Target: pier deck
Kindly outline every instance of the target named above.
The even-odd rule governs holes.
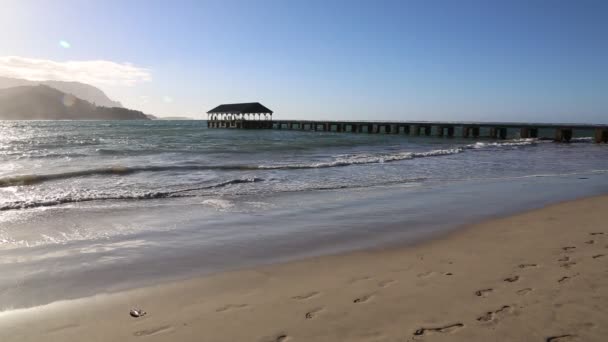
[[[499,139],[514,138],[544,138],[562,142],[569,142],[574,137],[576,132],[586,131],[592,133],[595,143],[608,143],[608,125],[578,124],[519,123],[515,122],[437,122],[415,121],[343,121],[309,120],[230,120],[212,119],[207,121],[209,128],[258,129],[276,129],[335,132],[344,133],[389,134],[403,134],[417,136],[426,136],[475,138],[484,137]]]

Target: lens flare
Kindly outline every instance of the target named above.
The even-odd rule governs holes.
[[[62,101],[65,107],[70,107],[74,105],[76,101],[76,97],[70,94],[65,94],[63,97]]]
[[[71,47],[70,43],[64,40],[60,40],[62,41],[59,41],[59,45],[62,47],[67,49]]]

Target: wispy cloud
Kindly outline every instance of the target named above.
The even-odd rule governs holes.
[[[50,60],[29,58],[16,56],[4,56],[0,58],[0,76],[20,78],[37,81],[45,80],[75,81],[98,85],[121,86],[133,86],[138,83],[151,80],[151,73],[149,69],[136,66],[129,63],[118,63],[105,60],[73,61],[59,62]]]

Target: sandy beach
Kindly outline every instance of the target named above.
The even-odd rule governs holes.
[[[301,341],[605,341],[608,333],[608,195],[567,202],[509,217],[489,221],[463,228],[447,236],[415,246],[320,257],[294,262],[226,273],[169,284],[51,304],[36,308],[0,313],[0,341],[9,341],[266,341],[270,342]],[[148,314],[134,319],[128,315],[131,308],[141,308]]]

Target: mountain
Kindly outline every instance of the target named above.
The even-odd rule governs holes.
[[[172,116],[170,117],[158,117],[154,115],[148,114],[145,115],[151,120],[174,120],[172,121],[181,120],[183,121],[188,120],[196,120],[196,119],[189,117]]]
[[[195,120],[194,118],[188,117],[173,116],[169,117],[161,117],[157,119],[164,120],[183,120],[181,121],[190,120]]]
[[[49,86],[43,85],[35,86],[22,86],[9,88],[0,90],[0,120],[149,120],[143,112],[115,107],[101,107],[78,98],[71,94],[67,94]]]
[[[50,81],[31,81],[23,79],[10,78],[6,77],[0,77],[0,89],[23,86],[28,86],[45,85],[56,89],[67,94],[71,94],[76,97],[94,104],[98,106],[109,107],[123,107],[120,102],[111,100],[102,90],[90,85],[78,82]]]

